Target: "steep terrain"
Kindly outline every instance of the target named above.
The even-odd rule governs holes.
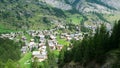
[[[69,22],[71,18],[72,19],[73,19],[73,23],[77,23],[79,23],[82,19],[81,20],[82,16],[82,15],[77,14],[79,13],[71,14],[70,12],[63,10],[62,11],[62,8],[56,7],[57,5],[57,3],[63,4],[63,5],[64,6],[60,6],[64,8],[63,9],[71,9],[71,7],[66,4],[61,3],[63,2],[57,1],[53,2],[54,0],[50,2],[51,1],[46,1],[48,3],[43,2],[45,1],[32,0],[1,0],[0,3],[0,10],[1,8],[0,13],[0,26],[3,26],[4,28],[4,29],[2,28],[1,32],[5,31],[7,29],[15,30],[19,30],[23,29],[21,30],[32,29],[47,29],[55,26],[55,24],[59,24]],[[55,3],[52,5],[51,4],[50,6],[51,2]],[[74,22],[74,18],[75,18],[75,22]],[[49,5],[48,2],[50,3]],[[72,17],[73,15],[73,18]],[[77,22],[76,21],[77,19]]]
[[[51,28],[55,26],[57,24],[72,23],[77,25],[84,22],[85,27],[86,26],[90,25],[93,26],[93,23],[102,23],[106,22],[109,23],[113,22],[112,23],[120,18],[119,14],[120,14],[119,10],[120,10],[119,6],[120,0],[93,0],[95,1],[91,0],[0,0],[0,26],[3,26],[1,27],[0,28],[1,32],[5,31],[6,29],[8,32],[8,29],[12,30],[16,30],[37,29],[48,29],[48,25],[49,26],[50,26],[49,28]]]

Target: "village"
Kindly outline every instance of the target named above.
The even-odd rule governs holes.
[[[69,47],[70,42],[70,40],[74,39],[75,40],[82,40],[85,35],[89,35],[89,33],[87,33],[81,32],[79,27],[77,27],[75,28],[79,31],[75,31],[74,33],[61,32],[57,31],[60,30],[62,28],[63,30],[67,28],[66,27],[61,25],[58,25],[58,27],[53,29],[47,30],[31,30],[25,31],[13,32],[5,34],[1,34],[0,38],[1,37],[2,38],[10,38],[8,39],[13,40],[20,43],[20,42],[25,43],[21,45],[21,50],[22,54],[25,54],[29,52],[32,52],[32,56],[31,60],[34,61],[34,58],[37,58],[39,62],[41,62],[45,60],[46,58],[47,60],[47,54],[46,47],[47,49],[46,42],[47,42],[50,48],[50,49],[54,51],[55,50],[59,52],[63,47],[64,45],[68,45]],[[90,29],[93,28],[92,31],[93,29],[93,34],[95,34],[95,30],[97,27],[92,26],[94,27],[89,27]],[[67,44],[63,44],[65,43],[67,42]],[[67,48],[69,49],[71,48]]]

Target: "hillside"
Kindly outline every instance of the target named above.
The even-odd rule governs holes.
[[[65,0],[1,0],[0,3],[0,26],[4,27],[2,28],[0,28],[1,32],[7,32],[4,30],[10,31],[6,29],[8,29],[16,31],[17,30],[30,30],[47,29],[52,28],[59,24],[63,24],[70,23],[77,25],[81,24],[83,22],[86,27],[89,26],[95,26],[92,24],[97,23],[94,25],[97,25],[99,23],[112,23],[120,18],[119,13],[120,15],[119,9],[119,0],[111,1],[113,0],[104,0],[106,1],[100,0]],[[116,5],[117,3],[118,5]]]
[[[77,40],[77,41],[73,39],[72,41],[71,39],[71,45],[67,47],[64,46],[61,51],[59,57],[59,62],[58,60],[59,68],[120,68],[120,49],[119,45],[120,41],[119,38],[120,40],[120,33],[119,35],[120,29],[119,31],[120,27],[120,21],[117,21],[119,22],[115,24],[113,28],[112,32],[107,31],[105,26],[103,25],[99,28],[97,29],[95,34],[93,35],[95,36],[90,35],[86,36],[84,36],[83,40]]]
[[[120,0],[0,0],[0,55],[0,68],[120,68],[120,14]]]
[[[53,27],[58,24],[64,23],[68,22],[71,18],[73,19],[75,18],[75,22],[73,21],[74,23],[78,23],[82,20],[78,20],[82,18],[83,19],[82,15],[78,14],[79,13],[71,14],[70,12],[62,10],[58,8],[52,6],[41,1],[34,0],[36,1],[31,0],[27,1],[29,0],[9,0],[11,1],[7,0],[2,0],[0,3],[0,10],[1,8],[0,15],[0,23],[1,21],[0,25],[4,25],[6,26],[2,26],[5,28],[5,31],[7,27],[7,29],[15,30],[19,30],[34,29],[36,30],[41,29],[49,29],[47,28],[49,25],[49,28]],[[73,18],[71,17],[73,16]],[[80,17],[77,17],[78,16]]]

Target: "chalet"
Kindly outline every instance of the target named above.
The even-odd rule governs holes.
[[[50,35],[50,39],[52,40],[56,39],[56,37],[52,35]]]
[[[65,38],[68,40],[66,41],[69,41],[73,39],[70,37]]]
[[[67,50],[71,50],[70,46],[69,48],[68,46]]]
[[[55,45],[50,39],[48,42],[49,47],[53,50],[55,50]]]
[[[28,39],[24,36],[22,36],[22,41],[24,41]]]
[[[58,44],[56,39],[51,41],[54,42],[52,43],[56,46]]]
[[[27,53],[27,48],[28,50],[27,46],[23,46],[21,49],[22,54],[23,53]]]
[[[57,50],[61,51],[59,50],[61,50],[63,46],[62,45],[58,45],[56,46]]]
[[[45,45],[45,43],[39,43],[38,46],[40,47]]]
[[[43,46],[41,47],[42,51],[46,51],[47,46],[46,48],[46,46]]]
[[[33,48],[37,45],[35,43],[33,38],[32,40],[31,38],[29,45],[28,46],[31,52],[32,48]]]
[[[46,58],[47,60],[47,53],[48,52],[44,51],[42,53],[39,51],[33,51],[32,53],[32,57],[35,58],[37,58],[39,62],[41,62],[45,60]]]
[[[79,38],[78,37],[74,37],[75,40],[79,40]]]
[[[45,36],[40,34],[39,36],[42,40],[43,38],[44,40]]]
[[[60,38],[63,39],[65,37],[61,35]]]
[[[45,43],[45,38],[43,38],[41,39],[40,40],[41,43]]]

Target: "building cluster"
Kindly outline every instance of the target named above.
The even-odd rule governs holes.
[[[45,60],[46,58],[47,60],[47,51],[46,49],[48,45],[51,50],[55,50],[60,51],[62,49],[63,45],[59,44],[57,39],[58,35],[60,39],[66,39],[65,43],[67,41],[69,41],[73,39],[78,40],[82,40],[83,38],[83,33],[78,32],[74,33],[70,33],[72,34],[65,32],[67,33],[58,33],[56,29],[51,29],[49,30],[41,30],[43,31],[39,30],[31,30],[24,32],[13,32],[5,34],[1,34],[0,37],[1,38],[8,38],[8,39],[16,41],[20,43],[21,42],[22,42],[21,47],[21,51],[24,55],[25,54],[29,52],[32,52],[32,59],[37,58],[38,58],[38,59],[40,62]],[[47,42],[48,44],[45,43]],[[29,35],[29,39],[28,37]]]

